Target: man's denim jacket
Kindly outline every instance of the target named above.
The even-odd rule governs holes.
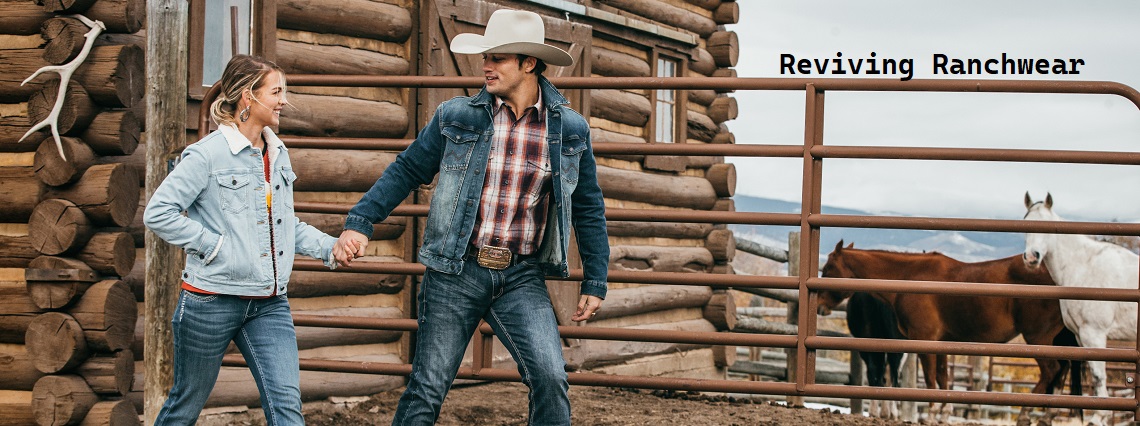
[[[464,266],[463,258],[470,241],[481,199],[493,132],[492,117],[493,97],[485,89],[473,97],[458,97],[442,103],[414,142],[384,171],[382,176],[349,213],[344,227],[371,236],[373,223],[383,220],[415,187],[431,182],[438,172],[439,178],[432,197],[419,259],[426,267],[448,274],[459,274]],[[568,102],[546,78],[540,77],[541,96],[544,101],[553,185],[543,238],[538,248],[538,263],[546,275],[568,277],[567,255],[571,223],[573,224],[584,271],[580,294],[602,297],[606,296],[609,249],[602,194],[598,183],[588,124],[582,116],[567,106]]]
[[[263,131],[272,162],[270,180],[267,186],[262,157],[236,129],[227,128],[212,133],[200,141],[190,145],[182,153],[180,161],[154,193],[144,211],[144,222],[159,238],[185,249],[186,263],[180,279],[199,289],[215,293],[243,296],[269,296],[273,291],[275,258],[279,296],[286,294],[295,253],[323,259],[330,268],[336,267],[331,254],[336,239],[301,221],[295,216],[293,190],[297,176],[292,168],[287,149],[268,128]],[[267,190],[272,192],[272,249],[266,195]],[[276,256],[269,254],[274,247]]]

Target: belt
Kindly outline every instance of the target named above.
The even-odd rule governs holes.
[[[535,254],[520,255],[513,253],[508,249],[490,246],[486,246],[482,249],[469,244],[463,258],[465,260],[477,260],[480,266],[490,269],[502,270],[522,263],[535,257]]]

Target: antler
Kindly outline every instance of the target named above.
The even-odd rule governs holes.
[[[66,64],[42,67],[22,82],[21,86],[27,83],[42,73],[47,72],[55,72],[59,74],[61,79],[58,94],[51,112],[46,118],[35,125],[21,137],[18,142],[22,142],[29,135],[47,126],[50,128],[61,157],[66,160],[58,129],[58,118],[62,108],[69,81],[74,72],[88,56],[97,36],[106,29],[104,22],[97,20],[93,21],[82,15],[71,15],[92,29],[85,34],[86,40],[83,48],[76,58]]]

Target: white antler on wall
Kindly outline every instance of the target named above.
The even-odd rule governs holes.
[[[90,52],[97,36],[106,29],[103,22],[97,20],[93,21],[82,15],[71,15],[92,29],[85,34],[86,40],[84,46],[76,58],[66,64],[42,67],[22,82],[22,86],[44,72],[55,72],[59,74],[61,79],[59,87],[59,92],[56,98],[55,103],[48,117],[33,126],[18,142],[22,142],[29,135],[47,126],[50,128],[61,157],[66,160],[58,129],[58,120],[64,101],[70,79],[75,70],[81,65]]]

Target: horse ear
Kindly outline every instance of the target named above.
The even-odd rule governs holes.
[[[837,243],[834,250],[835,251],[837,252],[842,250],[844,242],[842,239],[837,242]]]
[[[1053,205],[1053,201],[1051,197],[1051,193],[1047,193],[1047,196],[1045,202],[1045,207],[1051,209],[1052,205]]]
[[[854,248],[854,243],[852,242],[850,243],[845,247],[848,248]]]
[[[1024,198],[1024,202],[1025,206],[1027,209],[1031,207],[1033,203],[1028,191],[1026,191]]]

